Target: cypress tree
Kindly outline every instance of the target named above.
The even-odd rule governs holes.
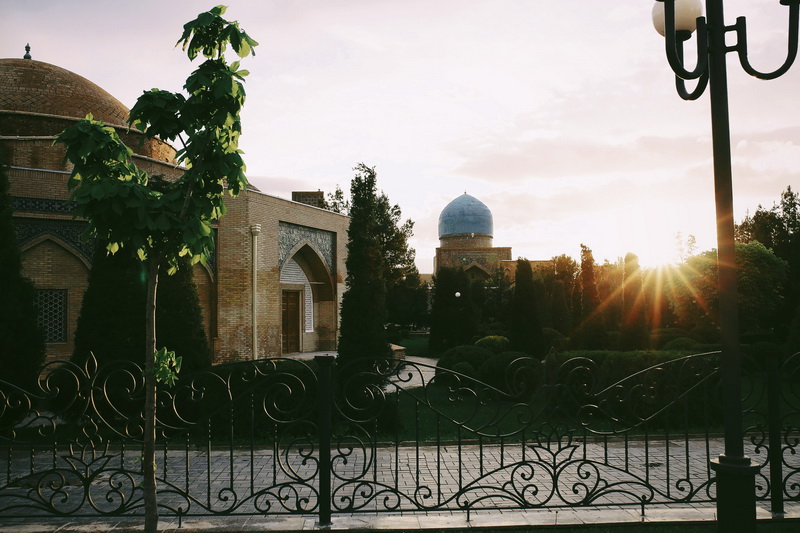
[[[146,300],[146,283],[143,263],[124,248],[111,256],[103,244],[98,244],[93,257],[93,262],[77,325],[72,361],[81,364],[92,352],[99,363],[121,360],[133,361],[141,365],[144,348],[145,317],[143,311]],[[185,258],[174,275],[167,275],[166,267],[162,269],[158,289],[158,304],[156,316],[158,332],[157,345],[167,347],[183,359],[182,373],[210,366],[212,355],[203,325],[202,314],[189,260]]]
[[[572,338],[577,347],[596,349],[602,349],[607,347],[607,340],[603,322],[598,288],[596,278],[594,258],[591,249],[581,243],[581,267],[580,274],[582,290],[581,295],[581,309],[582,313],[581,322],[577,329],[576,333]]]
[[[194,270],[188,258],[181,258],[180,267],[173,275],[167,275],[166,268],[162,268],[158,290],[158,306],[156,311],[157,331],[157,343],[159,347],[166,347],[182,358],[181,373],[187,373],[210,366],[213,358],[212,351],[205,331],[202,311],[196,286],[194,282]]]
[[[620,348],[626,350],[643,348],[647,345],[648,337],[646,311],[643,288],[643,279],[637,256],[629,252],[624,259],[622,289],[622,319],[620,335]]]
[[[532,269],[529,261],[524,259],[518,259],[516,264],[515,283],[512,299],[512,309],[510,329],[510,338],[512,349],[542,358],[545,354],[545,344],[540,320],[538,316],[538,309]]]
[[[143,311],[145,304],[145,288],[142,263],[131,256],[131,252],[124,248],[112,255],[108,253],[104,244],[98,242],[93,255],[93,260],[88,279],[88,285],[82,301],[80,314],[77,323],[72,360],[79,365],[86,361],[90,353],[101,363],[120,360],[125,360],[143,364],[145,317]]]
[[[341,361],[346,362],[362,357],[382,357],[391,354],[385,331],[386,312],[386,290],[384,260],[380,241],[377,215],[378,201],[375,169],[359,163],[354,169],[356,174],[351,183],[351,202],[349,213],[351,219],[348,230],[346,269],[347,269],[346,290],[342,299],[340,333],[338,352]]]
[[[45,355],[45,341],[44,334],[38,323],[38,312],[36,304],[36,293],[33,283],[22,275],[21,255],[13,226],[11,198],[9,191],[10,186],[5,166],[0,162],[0,278],[2,285],[0,292],[0,379],[28,389],[34,384]]]

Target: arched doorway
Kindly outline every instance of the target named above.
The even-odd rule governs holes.
[[[334,285],[332,276],[320,256],[311,245],[306,243],[300,246],[284,264],[280,274],[281,296],[281,353],[289,353],[334,350],[337,326],[337,315]]]

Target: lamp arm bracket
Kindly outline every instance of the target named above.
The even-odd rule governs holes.
[[[679,95],[683,100],[691,101],[696,100],[703,94],[708,84],[709,78],[710,77],[707,70],[701,74],[693,91],[688,91],[686,87],[686,81],[678,76],[675,77],[676,88]]]
[[[683,43],[691,38],[691,33],[675,30],[674,10],[665,9],[665,44],[667,60],[675,75],[685,80],[693,80],[701,78],[708,69],[708,42],[705,18],[700,16],[697,20],[697,63],[693,70],[687,70],[684,62]]]
[[[734,48],[737,52],[742,68],[750,75],[763,80],[771,80],[779,77],[788,71],[796,59],[798,50],[798,21],[800,18],[800,0],[781,0],[781,4],[789,6],[789,23],[787,56],[784,62],[778,69],[767,73],[756,70],[750,63],[748,57],[748,52],[746,28],[746,21],[745,17],[738,17],[735,27],[737,34],[737,44]]]

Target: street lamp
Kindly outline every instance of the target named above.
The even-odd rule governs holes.
[[[742,67],[748,74],[764,80],[778,78],[790,68],[797,55],[800,0],[779,0],[781,4],[789,7],[788,53],[782,66],[775,71],[766,73],[755,70],[748,60],[745,17],[738,17],[734,25],[725,26],[722,0],[705,0],[706,16],[702,17],[701,0],[656,0],[653,10],[653,22],[659,32],[664,35],[667,60],[676,76],[676,89],[681,98],[691,101],[699,98],[708,86],[710,96],[713,148],[715,201],[717,226],[719,310],[720,315],[722,394],[725,423],[725,452],[710,462],[716,474],[718,527],[720,531],[755,531],[755,477],[758,467],[744,454],[741,403],[741,356],[739,349],[736,264],[735,260],[730,135],[728,107],[726,57],[727,52],[736,52]],[[687,69],[684,60],[684,44],[696,29],[697,37],[697,62],[692,70]],[[736,33],[736,44],[725,44],[728,32]],[[697,82],[693,90],[687,89],[686,80]]]

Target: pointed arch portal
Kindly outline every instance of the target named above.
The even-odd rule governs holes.
[[[309,243],[302,243],[284,263],[280,276],[281,290],[281,353],[305,352],[334,349],[336,333],[335,291],[332,276],[320,255]]]

